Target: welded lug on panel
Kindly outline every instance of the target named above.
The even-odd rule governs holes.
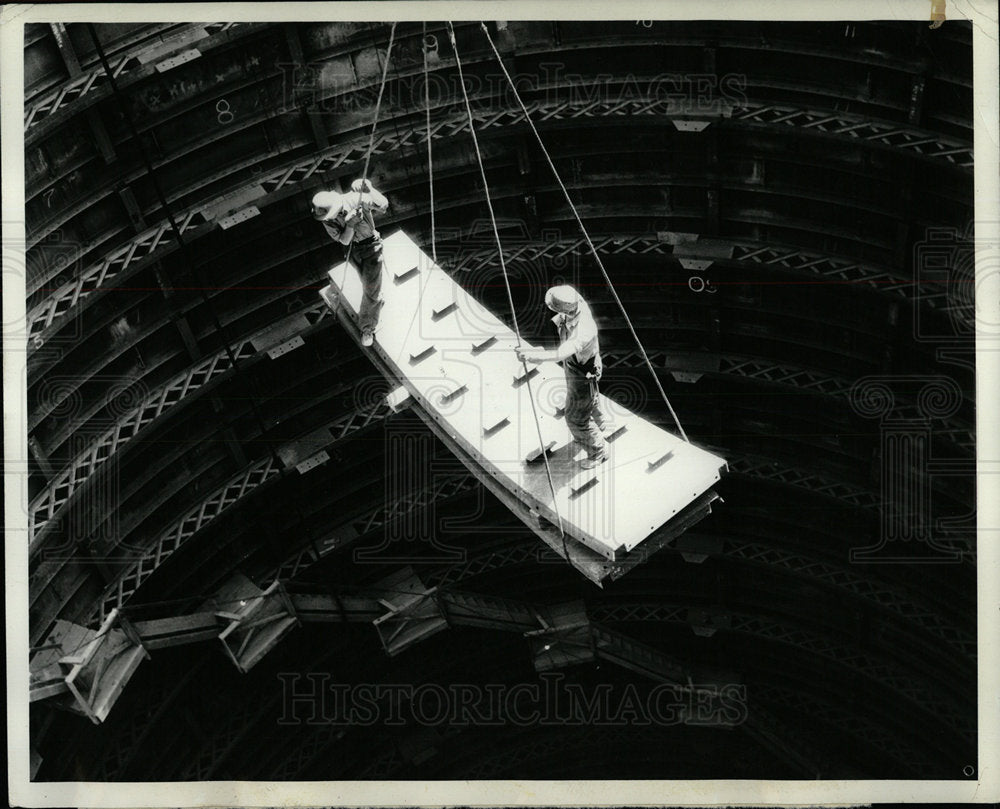
[[[453,301],[440,308],[433,308],[431,317],[432,321],[436,322],[441,320],[454,312],[458,310],[458,302]]]
[[[497,337],[495,336],[491,336],[486,339],[472,346],[471,353],[476,356],[486,351],[498,342]]]
[[[397,286],[415,277],[419,274],[419,267],[415,265],[403,272],[394,272],[394,282]]]
[[[429,358],[436,353],[437,349],[434,345],[429,345],[425,347],[416,347],[412,349],[409,354],[409,363],[411,366],[416,365]]]
[[[674,457],[673,451],[669,451],[653,461],[647,461],[647,472],[653,472],[661,467],[672,458]]]
[[[623,437],[627,430],[627,425],[622,424],[615,426],[611,432],[604,435],[606,442],[611,443]]]
[[[404,386],[399,386],[390,392],[386,397],[386,404],[393,413],[397,413],[413,404],[413,400],[409,391]]]
[[[576,499],[590,490],[598,484],[600,478],[594,476],[578,484],[571,485],[571,490],[570,499]]]
[[[373,589],[380,592],[380,602],[389,611],[372,622],[388,655],[394,656],[418,642],[447,628],[448,623],[436,597],[436,588],[428,589],[409,566],[378,582]]]
[[[483,432],[484,438],[490,438],[504,428],[510,425],[510,419],[505,416],[492,424],[484,427]]]
[[[30,662],[30,700],[50,699],[54,705],[88,717],[95,725],[103,722],[141,661],[149,656],[134,629],[121,618],[117,610],[112,610],[98,631],[58,619],[51,633]]]
[[[517,388],[539,375],[540,371],[537,367],[530,367],[526,372],[522,366],[520,366],[517,372],[515,372],[513,379],[513,387]]]
[[[273,582],[266,590],[262,590],[242,574],[238,574],[225,584],[208,604],[221,617],[228,620],[228,624],[219,636],[227,655],[241,672],[246,673],[289,632],[300,623],[290,599],[279,581]]]
[[[544,447],[537,447],[529,453],[525,458],[526,463],[531,464],[540,460],[554,448],[556,444],[556,440],[549,440]]]
[[[562,604],[552,605],[538,611],[538,618],[545,628],[524,633],[532,652],[534,668],[539,672],[549,671],[571,665],[595,661],[596,657],[591,634],[591,625],[582,599]]]
[[[447,405],[468,393],[468,386],[465,384],[462,385],[450,392],[441,396],[441,402],[443,405]]]

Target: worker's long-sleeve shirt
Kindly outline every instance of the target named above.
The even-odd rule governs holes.
[[[600,351],[597,327],[589,307],[584,301],[580,301],[577,313],[573,315],[558,314],[552,320],[558,329],[560,344],[557,350],[557,359],[564,360],[567,365],[575,365],[578,369],[588,373],[600,373]]]
[[[334,240],[344,244],[354,241],[360,242],[379,235],[373,224],[372,215],[383,215],[388,209],[388,199],[373,187],[370,192],[359,193],[351,191],[345,194],[346,205],[336,210],[331,210],[323,220],[321,220],[328,233]],[[350,219],[354,234],[345,242],[344,237]]]

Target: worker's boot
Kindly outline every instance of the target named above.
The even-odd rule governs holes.
[[[607,461],[608,457],[606,450],[601,452],[601,453],[595,456],[589,456],[585,458],[580,462],[580,466],[584,469],[592,469]]]

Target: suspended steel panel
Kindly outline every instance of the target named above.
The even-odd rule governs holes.
[[[578,465],[584,451],[574,443],[559,408],[565,396],[565,374],[554,362],[529,367],[530,383],[514,352],[516,337],[508,326],[462,289],[402,231],[384,239],[383,309],[370,358],[392,382],[403,386],[411,395],[421,416],[492,491],[497,483],[539,519],[533,529],[562,525],[567,537],[605,559],[617,562],[707,493],[726,467],[725,460],[679,438],[602,395],[603,405],[617,426],[608,439],[610,461],[588,471]],[[362,297],[362,285],[355,267],[342,262],[329,271],[331,284],[320,292],[348,329],[357,338],[356,318]],[[553,486],[549,484],[542,452],[547,451]],[[539,423],[536,427],[530,395],[534,398]],[[710,510],[700,506],[701,517]]]

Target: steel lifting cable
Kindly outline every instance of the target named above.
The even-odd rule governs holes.
[[[393,22],[391,27],[389,39],[376,104],[364,166],[358,197],[358,209],[363,213],[362,203],[365,185],[367,181],[371,155],[373,150],[376,128],[378,123],[389,63],[394,42],[395,32],[397,23]],[[345,263],[349,263],[353,242],[353,238],[348,245],[345,257]],[[374,223],[369,212],[369,221],[374,232]]]
[[[182,259],[193,279],[217,333],[222,337],[223,347],[234,374],[238,376],[244,371],[234,352],[229,330],[221,320],[201,276],[182,231],[174,217],[149,155],[139,135],[138,130],[109,64],[106,54],[93,24],[88,22],[87,28],[101,64],[110,85],[113,96],[121,112],[133,141],[137,145],[140,158],[159,204],[179,247]],[[260,430],[260,434],[266,441],[271,459],[278,468],[285,468],[272,442],[268,439],[269,429],[260,410],[258,399],[262,398],[257,377],[251,373],[244,378],[249,381],[251,389],[250,406]],[[298,498],[293,498],[292,503],[299,526],[306,524]]]
[[[566,199],[614,299],[621,311],[630,332],[634,339],[660,393],[684,441],[690,442],[680,422],[650,361],[647,353],[635,330],[626,310],[615,289],[595,247],[559,174],[506,68],[484,22],[479,23],[502,71],[510,84],[513,94],[536,138],[550,168]]]
[[[457,66],[460,84],[468,117],[470,130],[483,185],[485,197],[497,246],[499,260],[513,322],[518,348],[522,346],[522,341],[514,303],[491,199],[482,156],[479,146],[470,105],[453,27],[449,20],[447,27]],[[526,361],[522,360],[521,363],[525,373],[525,379],[547,478],[552,495],[553,504],[563,545],[564,554],[568,557],[565,533],[556,498],[556,493],[547,454],[547,448],[543,437]]]
[[[424,88],[427,129],[427,154],[429,181],[430,214],[431,220],[430,230],[431,236],[432,259],[436,266],[437,263],[435,224],[434,182],[432,152],[431,117],[427,52],[428,43],[427,38],[427,25],[424,21],[422,29]]]
[[[426,43],[427,39],[425,22],[422,30],[424,57],[425,100],[427,107],[428,137],[428,149],[427,156],[430,185],[431,239],[433,265],[437,265],[434,200],[433,185],[433,166],[430,139],[430,120],[429,87],[427,80],[428,70]],[[419,315],[423,310],[423,297],[431,278],[431,273],[426,273],[422,278],[417,295],[417,305],[413,312],[406,334],[407,340],[418,322]],[[409,172],[407,168],[407,177],[409,177]]]

